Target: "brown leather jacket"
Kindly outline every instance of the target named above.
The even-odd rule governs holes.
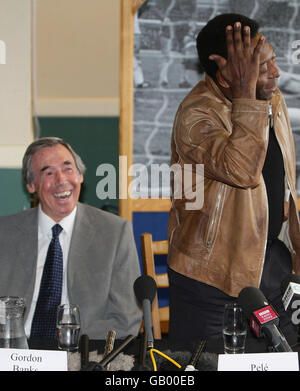
[[[201,209],[191,210],[186,209],[187,199],[183,195],[182,199],[173,198],[169,219],[169,252],[168,263],[171,268],[179,273],[213,286],[232,296],[238,296],[241,289],[247,286],[259,287],[263,267],[268,227],[268,206],[266,190],[262,174],[262,170],[268,145],[269,121],[274,121],[274,128],[282,152],[286,176],[285,209],[285,219],[280,236],[292,253],[294,271],[300,274],[300,234],[295,183],[295,160],[294,143],[285,102],[278,89],[271,100],[273,117],[269,117],[269,101],[242,99],[235,99],[231,102],[225,97],[211,78],[207,76],[205,80],[198,83],[182,102],[176,114],[172,137],[172,153],[171,164],[189,164],[204,163],[204,202]]]

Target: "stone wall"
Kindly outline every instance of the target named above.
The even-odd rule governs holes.
[[[149,167],[151,163],[164,164],[169,164],[170,158],[170,139],[174,117],[179,103],[194,85],[204,76],[198,64],[195,42],[195,38],[202,27],[216,15],[227,12],[241,13],[258,21],[261,26],[260,30],[274,47],[277,57],[277,63],[281,71],[279,86],[285,96],[291,119],[295,139],[297,162],[297,187],[300,197],[300,63],[300,28],[300,0],[148,0],[140,9],[136,18],[135,37],[135,86],[134,95],[135,103],[134,126],[134,163],[141,163]]]

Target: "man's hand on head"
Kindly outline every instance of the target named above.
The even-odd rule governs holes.
[[[231,92],[232,98],[245,98],[256,99],[256,85],[259,75],[260,53],[264,41],[264,37],[259,35],[251,40],[250,30],[250,26],[244,26],[243,35],[240,22],[235,22],[234,27],[230,26],[226,26],[227,59],[219,55],[213,54],[208,59],[215,61],[219,68],[217,76],[219,83],[226,88],[230,88]]]

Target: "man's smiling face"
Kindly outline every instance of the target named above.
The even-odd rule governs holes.
[[[33,183],[27,184],[27,188],[30,193],[37,193],[43,212],[53,219],[54,221],[58,222],[71,213],[78,201],[83,180],[83,175],[79,173],[72,155],[70,151],[64,146],[59,144],[52,147],[48,147],[40,149],[33,155],[31,163],[31,168],[33,172]]]
[[[265,40],[261,50],[260,57],[260,61],[259,76],[257,81],[256,90],[256,98],[262,100],[270,100],[277,87],[278,79],[280,77],[280,73],[278,68],[276,64],[276,56],[274,51],[272,47],[269,42]],[[256,44],[257,39],[262,35],[259,34],[252,42],[252,46]]]

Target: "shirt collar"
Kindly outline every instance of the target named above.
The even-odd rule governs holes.
[[[56,222],[42,211],[40,204],[38,206],[38,221],[39,235],[44,236],[48,236],[52,237],[52,227],[58,222]],[[63,229],[63,233],[64,233],[71,236],[74,224],[77,209],[77,205],[71,213],[60,221],[59,224]]]

